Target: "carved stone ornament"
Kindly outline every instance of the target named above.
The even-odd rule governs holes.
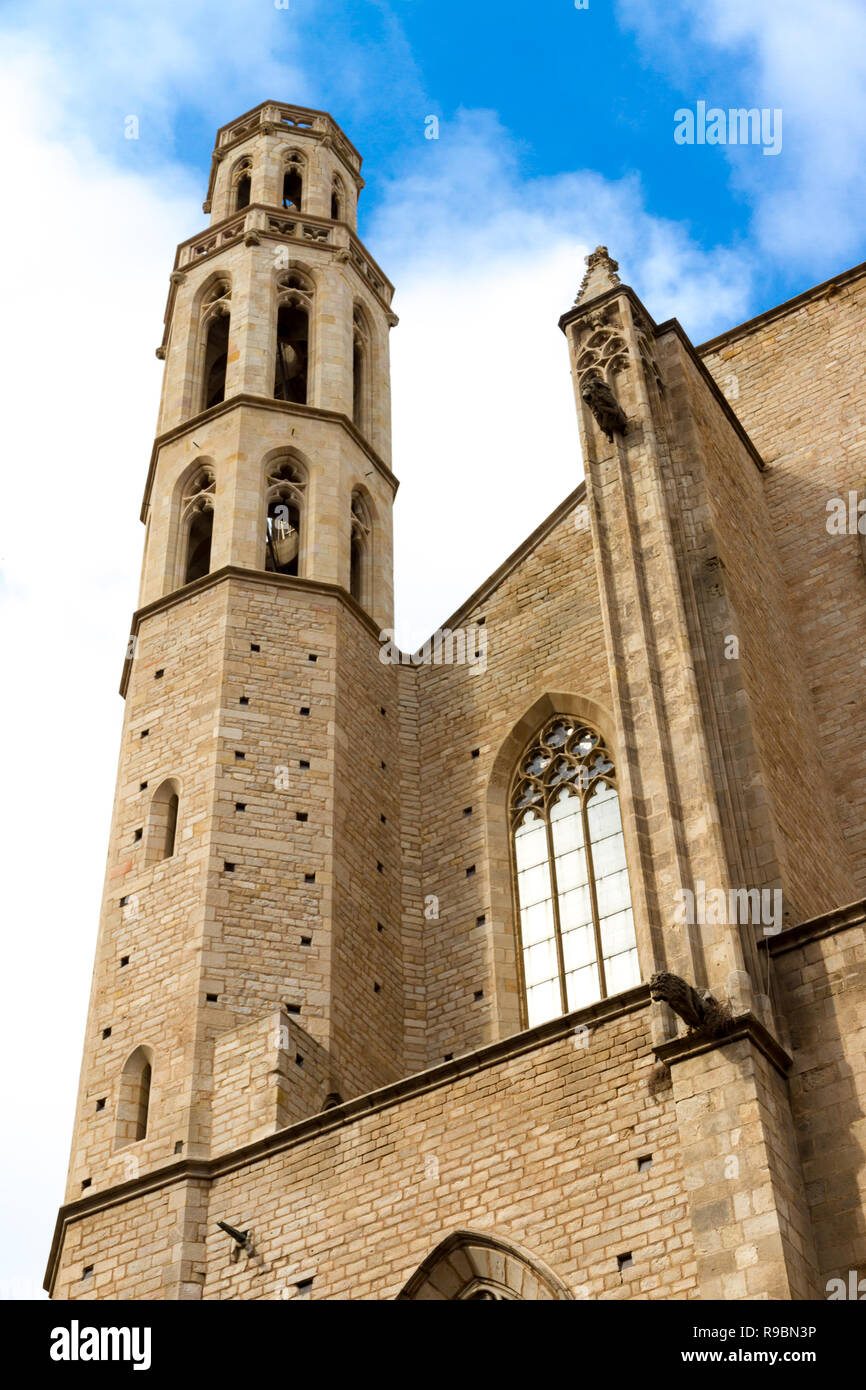
[[[586,271],[574,303],[579,304],[602,294],[620,284],[620,278],[618,274],[618,262],[611,258],[606,246],[597,246],[594,251],[585,257]]]
[[[699,990],[677,975],[667,972],[656,972],[651,978],[649,983],[651,1000],[665,1002],[686,1023],[690,1031],[698,1031],[713,1035],[726,1031],[733,1019],[729,1004],[721,1005],[707,989]]]
[[[617,401],[610,387],[598,377],[589,377],[581,387],[581,396],[591,411],[600,429],[612,440],[614,432],[624,435],[627,431],[628,423],[627,418]]]

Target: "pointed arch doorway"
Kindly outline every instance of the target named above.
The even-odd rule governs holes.
[[[397,1296],[397,1301],[574,1301],[574,1296],[560,1278],[545,1264],[513,1242],[487,1233],[457,1229],[443,1240],[422,1263]]]

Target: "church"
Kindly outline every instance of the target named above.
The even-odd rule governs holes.
[[[674,318],[657,323],[599,246],[560,325],[571,370],[585,471],[584,480],[415,655],[394,647],[389,352],[393,287],[356,234],[362,157],[328,113],[267,101],[218,130],[204,209],[210,225],[178,247],[165,310],[163,393],[141,510],[145,533],[140,593],[122,671],[125,718],[67,1188],[44,1284],[55,1300],[825,1300],[866,1277],[866,265],[851,268],[697,347]]]

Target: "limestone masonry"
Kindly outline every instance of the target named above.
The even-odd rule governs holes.
[[[394,649],[389,351],[392,287],[355,233],[361,157],[328,114],[268,101],[218,131],[205,209],[211,225],[178,248],[165,317],[163,398],[141,514],[146,528],[140,597],[123,672],[125,721],[68,1183],[45,1282],[56,1299],[826,1299],[832,1280],[866,1277],[866,266],[856,267],[696,349],[675,319],[657,325],[600,246],[590,257],[578,298],[560,321],[570,357],[586,478],[414,658]]]

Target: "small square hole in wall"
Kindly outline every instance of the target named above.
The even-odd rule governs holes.
[[[384,813],[380,813],[380,822],[384,825],[387,821],[386,815]]]
[[[444,1055],[443,1060],[447,1062],[448,1061],[453,1060],[453,1053],[449,1053]]]
[[[480,757],[480,749],[476,748],[471,751],[471,757],[474,759]]]
[[[385,930],[384,926],[381,922],[377,922],[377,932],[381,934]]]
[[[304,878],[304,883],[309,884],[315,883],[316,879],[315,873],[305,873]]]
[[[304,1063],[304,1059],[302,1055],[298,1053],[295,1058],[295,1062],[297,1066],[302,1067]]]
[[[233,873],[236,866],[234,862],[224,861],[224,871],[227,873]]]
[[[308,770],[310,767],[310,761],[302,758],[299,762],[299,766],[301,769]]]
[[[85,1190],[91,1186],[92,1182],[92,1178],[87,1178],[82,1181],[81,1186],[82,1190]]]
[[[375,993],[379,994],[381,991],[381,984],[374,982],[373,988]]]
[[[141,739],[147,738],[149,735],[149,728],[141,731],[140,736]]]
[[[88,1265],[83,1268],[82,1275],[82,1280],[88,1280],[92,1278],[94,1273],[94,1265]]]
[[[309,947],[312,943],[312,938],[308,936],[301,936],[300,940],[300,944],[304,947]]]
[[[637,1160],[637,1166],[638,1172],[643,1172],[651,1170],[653,1166],[653,1159],[652,1155],[645,1155],[639,1157]]]
[[[106,1098],[99,1098],[96,1102],[95,1108],[97,1113],[104,1111],[106,1103]]]
[[[472,805],[463,809],[463,815],[468,816],[472,815],[473,811]]]
[[[102,1038],[106,1039],[110,1037],[112,1033],[112,1029],[110,1026],[102,1029]]]
[[[183,1141],[177,1140],[174,1146],[174,1153],[179,1154],[183,1152]]]
[[[386,765],[385,761],[381,761],[381,770],[386,770]]]
[[[122,908],[126,907],[129,903],[129,896],[127,895],[122,897],[119,901],[119,906]]]
[[[234,756],[236,761],[245,760],[245,752],[239,750],[235,750]]]
[[[215,993],[206,993],[206,1002],[218,1002],[219,995]]]
[[[140,791],[145,791],[148,787],[148,782],[143,780],[140,784]]]
[[[382,862],[377,861],[377,870],[380,874],[384,872],[384,868]]]
[[[250,702],[249,697],[245,696],[241,696],[239,699],[239,704],[243,706],[248,706]]]
[[[246,803],[236,802],[235,807],[236,812],[246,812]]]
[[[619,1271],[631,1268],[634,1263],[631,1251],[617,1255],[617,1266]]]
[[[486,618],[482,616],[482,617],[477,618],[476,622],[478,626],[483,626],[486,622]]]
[[[261,648],[259,643],[250,643],[250,652],[260,652]]]
[[[300,715],[306,717],[310,715],[310,707],[300,707]]]
[[[164,674],[164,668],[159,668],[155,673],[154,678],[159,679],[163,678]]]
[[[286,1013],[293,1015],[299,1015],[301,1012],[301,1008],[300,1004],[286,1002],[283,1006]]]
[[[314,663],[318,661],[318,655],[311,652],[308,656],[308,661]]]
[[[481,914],[476,917],[476,925],[479,926],[484,925],[486,921],[486,918],[485,914]]]
[[[380,707],[380,714],[384,717],[386,717],[387,712],[385,707]]]
[[[474,1000],[477,1001],[483,999],[484,995],[483,989],[474,992]]]
[[[120,966],[124,967],[128,966],[130,958],[128,955],[120,957]]]
[[[466,872],[466,877],[469,878],[474,876],[476,872],[476,868],[474,864],[467,867]]]
[[[304,812],[296,812],[296,820],[303,823],[308,821],[308,813]]]
[[[140,842],[142,838],[143,828],[135,828],[133,838],[134,843]]]
[[[296,1291],[296,1298],[310,1300],[312,1296],[313,1278],[309,1278],[301,1281],[295,1285]]]

